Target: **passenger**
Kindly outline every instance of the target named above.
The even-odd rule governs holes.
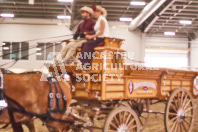
[[[94,14],[94,16],[97,20],[95,26],[94,25],[95,34],[91,35],[86,35],[86,39],[88,39],[88,41],[84,43],[83,44],[81,47],[81,54],[82,56],[78,59],[83,63],[81,64],[85,67],[89,65],[90,65],[91,57],[93,53],[94,52],[94,48],[98,46],[100,43],[104,43],[104,39],[105,37],[109,37],[109,28],[107,20],[106,21],[107,11],[105,9],[100,6],[93,6]],[[87,55],[91,55],[91,56],[88,57]]]
[[[84,21],[78,25],[78,27],[73,37],[73,39],[75,39],[76,40],[69,43],[64,47],[62,49],[60,52],[60,53],[55,60],[57,62],[62,62],[62,59],[64,63],[65,62],[73,57],[74,59],[73,55],[75,54],[78,47],[81,47],[84,42],[87,42],[86,38],[85,40],[85,35],[95,34],[94,29],[94,28],[96,21],[91,19],[91,15],[92,17],[94,14],[94,12],[92,8],[85,6],[79,10],[79,13],[81,13],[82,18]]]

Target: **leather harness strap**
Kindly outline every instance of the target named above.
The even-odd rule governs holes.
[[[50,85],[49,100],[49,106],[48,104],[49,108],[49,113],[65,113],[67,105],[67,99],[63,92],[62,87],[61,87],[59,82],[53,77],[48,77],[48,80]],[[53,84],[56,92],[55,96],[56,100],[56,103],[57,109],[53,109],[52,111],[53,96],[54,98],[53,90],[52,90],[53,88]],[[61,93],[63,104],[63,106],[64,104],[63,109],[61,109],[60,102],[60,94]],[[59,87],[60,91],[60,92],[59,94],[58,89]]]

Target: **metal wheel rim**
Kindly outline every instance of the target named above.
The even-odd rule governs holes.
[[[192,96],[190,93],[190,92],[183,88],[179,88],[179,89],[174,90],[170,97],[166,106],[165,121],[166,131],[169,132],[190,132],[192,128],[194,120],[194,105]]]
[[[134,111],[128,107],[124,106],[118,106],[120,107],[116,108],[109,114],[105,123],[104,130],[104,132],[140,132],[140,125],[138,117],[135,112],[136,111]]]

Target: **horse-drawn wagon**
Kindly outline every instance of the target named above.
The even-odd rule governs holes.
[[[124,56],[127,51],[120,49],[123,39],[105,38],[105,47],[99,47],[95,48],[95,55],[91,62],[90,69],[91,70],[85,71],[77,64],[69,64],[49,65],[49,71],[56,75],[65,74],[69,75],[69,83],[73,84],[72,93],[73,97],[76,101],[71,104],[71,113],[75,118],[87,123],[83,127],[89,130],[97,129],[106,132],[138,132],[143,130],[146,125],[150,111],[149,106],[153,100],[158,100],[154,103],[164,101],[166,106],[164,114],[165,120],[165,128],[167,132],[191,131],[193,125],[194,115],[194,107],[193,98],[198,97],[197,78],[198,72],[192,71],[161,68],[148,68],[138,64],[126,65]],[[105,120],[104,126],[98,127],[95,122],[98,120]],[[76,127],[73,128],[75,132]]]

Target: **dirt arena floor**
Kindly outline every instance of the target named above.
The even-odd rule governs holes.
[[[143,132],[165,132],[164,123],[164,115],[158,114],[150,114],[147,127],[145,128]],[[194,126],[192,132],[198,132],[198,100],[194,100],[195,102],[195,115]],[[36,132],[48,132],[46,127],[44,126],[42,126],[42,122],[41,121],[37,119],[36,121],[35,119],[35,124]],[[159,111],[164,111],[165,107],[165,105],[161,103],[162,104],[157,104],[153,105],[150,107],[152,110]],[[6,129],[2,130],[0,130],[0,132],[12,132],[12,130],[10,126]],[[27,128],[25,127],[27,126],[23,126],[25,132],[29,132]],[[101,125],[103,121],[98,123],[97,124]],[[95,132],[100,132],[99,130],[95,130]]]

